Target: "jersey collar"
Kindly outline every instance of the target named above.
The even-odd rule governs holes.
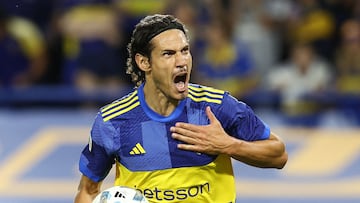
[[[172,113],[168,116],[164,116],[159,114],[151,109],[146,102],[143,91],[144,83],[138,88],[138,95],[140,102],[140,104],[147,116],[151,118],[152,120],[160,122],[166,122],[171,121],[179,117],[182,112],[186,102],[186,99],[181,100],[179,104]]]

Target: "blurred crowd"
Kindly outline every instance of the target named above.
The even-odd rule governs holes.
[[[130,77],[126,73],[127,46],[134,26],[142,16],[157,13],[172,14],[186,24],[189,30],[194,64],[192,82],[212,86],[230,91],[233,95],[254,105],[267,104],[277,107],[289,116],[308,116],[328,108],[340,108],[348,112],[360,112],[360,1],[352,0],[164,0],[0,0],[0,89],[40,86],[66,85],[86,91],[90,91],[100,88],[106,90],[132,86]]]

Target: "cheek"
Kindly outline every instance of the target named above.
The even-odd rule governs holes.
[[[189,62],[190,72],[192,68],[192,56],[190,54],[189,58]]]
[[[192,55],[189,53],[185,58],[185,59],[190,67],[192,64]]]
[[[152,74],[153,74],[153,78],[157,83],[164,84],[168,83],[171,78],[171,74],[172,74],[170,69],[163,65],[164,66],[156,66],[156,68],[154,68]]]
[[[167,70],[158,70],[158,71],[154,73],[154,76],[157,82],[158,81],[160,83],[164,83],[168,81],[168,75],[166,71]]]

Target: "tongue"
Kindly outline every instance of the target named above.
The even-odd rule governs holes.
[[[180,92],[185,91],[185,83],[182,81],[178,82],[177,81],[176,86],[177,90],[180,91]]]

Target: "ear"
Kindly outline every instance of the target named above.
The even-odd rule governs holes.
[[[138,66],[142,71],[146,72],[150,70],[151,69],[150,67],[149,58],[145,56],[144,56],[141,54],[137,53],[135,56],[135,60]]]

